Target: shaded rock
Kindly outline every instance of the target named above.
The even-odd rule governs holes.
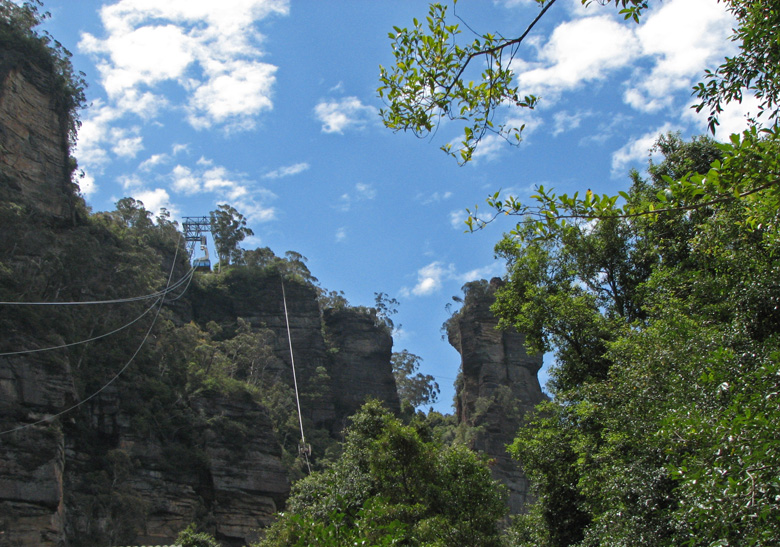
[[[461,369],[456,395],[456,408],[458,423],[466,426],[471,447],[488,455],[495,461],[491,468],[494,478],[508,486],[510,511],[513,515],[522,512],[523,506],[531,500],[528,481],[517,462],[511,459],[506,451],[506,445],[512,442],[525,415],[547,397],[542,393],[537,375],[542,365],[542,355],[529,355],[525,348],[523,335],[513,330],[497,330],[498,320],[489,309],[495,299],[495,292],[502,282],[497,277],[490,281],[480,281],[467,284],[464,305],[446,324],[449,342],[461,353]]]
[[[334,403],[339,428],[343,429],[346,424],[346,419],[357,411],[368,398],[374,398],[384,402],[388,409],[395,413],[400,412],[400,404],[394,378],[392,372],[391,358],[393,341],[388,329],[377,323],[376,318],[361,310],[348,308],[339,310],[326,310],[324,314],[325,333],[332,348],[332,364],[329,370],[332,379]]]

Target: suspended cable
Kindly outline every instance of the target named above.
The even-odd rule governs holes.
[[[82,305],[113,304],[139,301],[159,298],[174,290],[184,283],[189,275],[196,270],[192,268],[181,279],[174,284],[161,291],[141,296],[107,300],[85,301],[49,302],[0,302],[0,305],[31,306],[44,306],[65,305],[69,306]],[[176,251],[178,255],[178,245]]]
[[[155,305],[159,304],[151,324],[140,344],[122,368],[100,388],[84,399],[73,405],[55,414],[31,423],[25,424],[12,429],[0,432],[0,436],[16,432],[44,423],[49,422],[74,410],[85,404],[96,397],[116,381],[127,369],[139,353],[149,337],[156,323],[165,301],[165,294],[169,292],[170,284],[174,271],[179,248],[178,242],[177,244],[176,251],[168,279],[168,282],[162,296],[155,303]]]
[[[138,316],[131,321],[116,329],[106,333],[90,338],[74,342],[49,347],[0,353],[0,357],[10,356],[48,351],[67,348],[95,341],[115,334],[133,325],[145,316],[157,306],[158,300]],[[194,268],[187,274],[187,284],[181,294],[175,297],[168,299],[169,303],[180,299],[185,294],[194,275]],[[178,288],[183,282],[184,278],[170,288]]]
[[[149,313],[156,306],[159,301],[155,301],[152,305],[131,321],[120,327],[112,331],[87,339],[75,342],[42,348],[24,350],[0,353],[0,357],[10,356],[62,349],[87,343],[107,337],[117,333],[131,326]]]
[[[303,456],[307,466],[308,471],[311,475],[311,468],[309,460],[309,456],[311,452],[311,448],[306,444],[298,389],[293,349],[290,332],[289,320],[283,278],[281,278],[281,282],[286,326],[290,355],[296,402],[300,428],[301,438],[301,443],[299,447],[299,453]]]

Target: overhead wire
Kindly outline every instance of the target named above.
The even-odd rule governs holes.
[[[165,302],[165,296],[169,291],[179,249],[179,244],[177,243],[176,250],[165,291],[161,291],[161,297],[154,303],[159,305],[152,321],[141,342],[129,359],[120,370],[97,390],[77,403],[57,413],[33,422],[25,424],[9,430],[0,431],[0,436],[20,431],[40,424],[49,422],[74,410],[80,407],[96,397],[116,381],[127,369],[137,356],[149,337],[156,323]]]
[[[0,352],[0,357],[12,356],[26,354],[63,349],[99,340],[113,335],[133,325],[154,309],[159,301],[158,299],[149,307],[139,315],[129,322],[109,332],[96,336],[74,342],[41,348],[14,351],[10,352]],[[171,289],[175,289],[182,285],[186,279],[187,284],[182,292],[178,296],[168,299],[168,303],[178,300],[185,294],[194,275],[194,267],[180,280],[175,284],[171,286]]]
[[[189,272],[174,284],[161,291],[156,292],[141,296],[104,300],[82,301],[44,301],[36,302],[14,301],[0,301],[0,305],[31,306],[48,306],[61,305],[65,306],[86,305],[112,304],[133,302],[163,297],[180,286],[186,281],[188,276],[195,272],[195,268],[191,268]],[[177,246],[177,254],[178,252],[178,244]]]
[[[0,353],[0,357],[11,356],[49,351],[71,347],[83,344],[102,339],[117,333],[131,326],[149,313],[153,309],[157,306],[158,301],[155,301],[152,305],[131,321],[112,331],[86,339],[74,342],[41,348],[31,349]]]

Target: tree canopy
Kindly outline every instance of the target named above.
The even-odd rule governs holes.
[[[733,37],[740,49],[694,87],[698,110],[707,112],[712,131],[725,105],[753,93],[761,110],[745,131],[720,142],[702,136],[686,142],[674,133],[660,136],[655,147],[664,160],[650,165],[646,175],[632,172],[630,190],[613,195],[583,191],[568,196],[540,186],[527,203],[495,193],[487,199],[487,211],[472,209],[466,225],[475,231],[508,214],[518,220],[496,247],[496,254],[507,262],[507,278],[493,308],[503,326],[514,326],[524,333],[530,349],[554,353],[550,387],[553,396],[520,430],[510,449],[531,480],[538,500],[514,524],[511,542],[523,546],[615,545],[688,546],[773,545],[778,537],[780,446],[774,433],[780,425],[778,401],[780,358],[780,223],[780,129],[778,123],[780,92],[780,11],[772,0],[724,0],[737,22]],[[459,25],[449,23],[446,7],[433,3],[426,21],[390,33],[396,64],[381,71],[379,93],[388,103],[382,115],[388,128],[426,134],[434,130],[443,117],[466,124],[460,150],[444,149],[465,164],[486,133],[493,132],[519,143],[521,129],[495,123],[498,107],[533,108],[539,99],[519,96],[509,66],[527,32],[511,38],[487,34],[461,45]],[[605,0],[599,4],[614,4],[628,20],[640,21],[651,1]],[[555,2],[539,1],[541,11],[531,27]]]
[[[221,264],[226,265],[241,259],[241,251],[238,244],[248,236],[254,235],[253,231],[247,227],[247,219],[233,207],[226,204],[220,204],[216,210],[210,212],[211,227],[217,251]]]
[[[448,546],[477,545],[488,547],[501,545],[498,521],[506,511],[502,490],[491,477],[487,465],[473,452],[462,446],[445,447],[431,438],[431,433],[423,421],[405,425],[375,401],[369,401],[354,417],[346,435],[343,454],[329,469],[311,475],[294,484],[287,511],[268,531],[261,547],[321,545],[325,546],[358,545],[437,545]]]

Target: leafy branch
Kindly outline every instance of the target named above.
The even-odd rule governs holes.
[[[511,235],[527,233],[519,228],[534,225],[536,237],[544,237],[573,220],[587,222],[596,220],[647,217],[654,219],[664,213],[681,213],[709,208],[716,205],[745,200],[756,194],[763,193],[759,201],[765,206],[780,205],[780,164],[777,153],[780,146],[780,128],[759,131],[754,127],[739,135],[733,135],[730,142],[717,145],[723,154],[723,159],[714,162],[707,174],[689,173],[676,180],[666,174],[662,177],[668,186],[656,193],[655,200],[638,200],[622,191],[615,195],[599,195],[588,190],[582,198],[577,191],[572,197],[566,194],[558,195],[540,185],[531,199],[536,202],[529,206],[512,195],[502,200],[498,191],[485,200],[492,211],[487,217],[478,216],[479,206],[467,211],[469,215],[465,222],[468,231],[481,230],[500,216],[519,216],[523,217]],[[760,165],[762,176],[757,178],[755,167]],[[746,221],[751,225],[752,217]]]

